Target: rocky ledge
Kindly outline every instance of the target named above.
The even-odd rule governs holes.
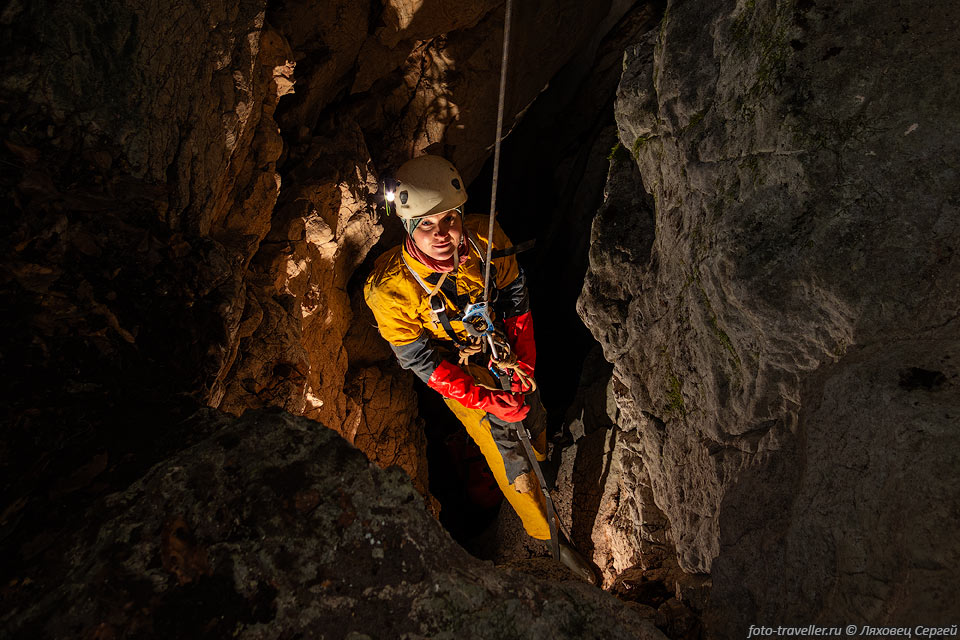
[[[381,470],[332,431],[315,422],[274,410],[249,411],[240,419],[206,409],[192,419],[197,428],[213,435],[154,467],[124,491],[106,497],[91,508],[74,536],[48,555],[36,573],[8,587],[4,598],[9,607],[1,622],[12,638],[138,638],[142,637],[269,638],[664,638],[651,623],[613,597],[583,583],[544,581],[476,560],[455,544],[425,508],[423,498],[399,468]]]

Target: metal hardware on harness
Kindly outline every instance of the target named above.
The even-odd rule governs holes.
[[[483,337],[492,332],[494,327],[490,317],[488,308],[486,303],[481,302],[469,304],[464,311],[462,319],[466,332],[472,337]]]
[[[471,342],[464,342],[459,339],[454,329],[446,312],[446,308],[443,300],[441,296],[438,294],[430,298],[431,312],[431,321],[437,322],[441,325],[448,337],[459,350],[469,346]]]
[[[490,360],[489,367],[498,378],[502,376],[511,378],[511,391],[529,395],[535,392],[537,388],[536,380],[524,370],[517,361],[515,354],[512,353],[508,346],[504,346],[501,352],[502,360]]]
[[[469,304],[465,310],[462,319],[463,324],[466,331],[471,337],[476,338],[486,339],[491,349],[491,355],[494,360],[498,360],[500,356],[493,334],[495,330],[494,325],[490,317],[488,304],[484,302]]]
[[[441,322],[441,314],[445,314],[445,306],[442,299],[439,295],[435,295],[429,298],[431,309],[430,317],[434,327],[440,326]]]

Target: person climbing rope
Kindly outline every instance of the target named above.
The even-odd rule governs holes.
[[[397,171],[392,189],[386,189],[388,212],[393,209],[407,230],[406,241],[378,258],[364,288],[364,297],[375,317],[381,336],[389,343],[401,366],[411,371],[441,396],[482,452],[499,487],[532,538],[552,540],[539,466],[528,459],[528,449],[539,462],[546,459],[546,417],[534,379],[536,350],[528,293],[512,244],[497,224],[487,225],[487,216],[462,214],[468,196],[457,168],[440,156],[424,155],[405,162]],[[588,582],[595,583],[594,571],[565,538],[554,538],[561,561]],[[524,447],[527,431],[532,450]]]

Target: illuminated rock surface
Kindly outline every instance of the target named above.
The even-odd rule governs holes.
[[[957,9],[948,3],[914,0],[887,7],[774,0],[633,3],[553,1],[517,4],[501,180],[501,221],[517,241],[537,237],[537,250],[520,257],[528,272],[540,348],[538,371],[553,424],[569,432],[558,460],[558,505],[577,544],[599,565],[605,586],[673,637],[697,637],[703,609],[706,635],[744,638],[746,624],[763,620],[953,623],[960,597],[956,536],[958,379],[957,146]],[[209,500],[240,509],[270,502],[265,461],[282,467],[322,441],[340,453],[349,449],[294,418],[258,413],[237,423],[255,431],[232,446],[256,450],[250,503],[206,463],[228,452],[208,436],[229,417],[189,418],[204,406],[235,414],[274,406],[328,425],[380,467],[400,466],[435,514],[440,505],[429,493],[426,424],[412,375],[398,369],[357,292],[372,256],[400,241],[402,233],[378,203],[381,180],[407,158],[426,151],[448,155],[472,181],[470,208],[484,211],[499,75],[503,5],[491,2],[314,2],[310,0],[62,3],[11,1],[1,12],[0,176],[0,291],[7,320],[0,335],[4,436],[0,442],[3,613],[25,635],[36,624],[81,624],[93,634],[157,623],[171,633],[209,623],[174,613],[187,600],[221,608],[216,633],[248,633],[265,619],[291,621],[292,600],[319,598],[291,576],[329,558],[318,539],[300,546],[309,559],[287,577],[255,562],[256,543],[222,512],[204,513]],[[467,559],[415,506],[398,507],[447,560],[423,558],[422,574],[456,585],[443,563],[468,576],[450,604],[477,598],[476,618],[449,617],[452,630],[493,623],[495,593],[520,608],[522,583]],[[311,517],[339,519],[338,502],[302,514],[327,469],[250,517],[258,528],[288,517],[303,537]],[[581,619],[557,604],[564,630],[609,610],[610,625],[635,624],[594,592],[531,582],[532,610],[582,596],[592,603]],[[505,512],[490,535],[493,558],[541,575],[544,544],[531,544]],[[82,558],[106,568],[113,553],[141,554],[145,589],[119,595]],[[408,496],[397,477],[352,462],[366,487]],[[346,562],[403,581],[390,558]],[[413,633],[442,635],[441,621],[404,617]],[[409,601],[428,602],[424,579],[395,590]],[[581,281],[580,313],[611,366],[586,353],[596,344],[574,315]],[[255,586],[226,561],[229,542],[252,573]],[[196,485],[160,474],[177,460]],[[139,516],[145,527],[136,549],[126,542]],[[53,590],[66,575],[83,599]],[[127,602],[143,603],[152,616],[120,612]],[[303,615],[339,616],[329,602]],[[274,420],[279,434],[256,431]]]
[[[916,1],[880,8],[857,2],[835,7],[812,2],[672,3],[658,33],[628,49],[615,111],[623,150],[612,162],[607,200],[594,221],[588,277],[580,301],[581,314],[613,363],[622,429],[634,435],[656,503],[668,517],[681,568],[712,574],[712,630],[724,637],[740,637],[757,620],[944,624],[958,614],[960,546],[952,532],[958,495],[960,336],[958,177],[958,65],[948,25],[959,24],[956,6]]]

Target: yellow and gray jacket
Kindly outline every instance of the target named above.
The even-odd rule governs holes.
[[[443,356],[456,362],[455,353],[459,343],[468,343],[468,335],[460,319],[467,305],[483,301],[484,275],[489,217],[481,215],[465,216],[463,224],[469,254],[467,260],[445,278],[433,304],[436,308],[441,302],[447,318],[440,318],[431,304],[426,287],[433,288],[440,279],[441,274],[433,271],[412,257],[401,244],[378,258],[364,288],[364,296],[375,317],[379,332],[390,344],[402,367],[412,370],[422,381],[427,382]],[[494,254],[491,276],[493,301],[491,315],[495,321],[529,312],[529,300],[524,276],[514,255],[508,251],[514,246],[496,223],[493,246]]]

